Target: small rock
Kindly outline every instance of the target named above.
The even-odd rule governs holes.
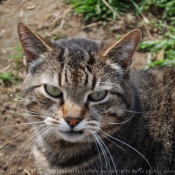
[[[29,5],[25,8],[28,10],[32,10],[35,9],[36,6],[34,5]]]

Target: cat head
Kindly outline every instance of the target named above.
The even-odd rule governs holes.
[[[134,104],[134,94],[130,82],[129,70],[133,55],[139,43],[141,36],[140,30],[133,30],[118,41],[111,44],[107,44],[104,42],[78,38],[72,39],[65,39],[57,41],[52,41],[42,37],[36,33],[27,26],[22,23],[19,23],[17,28],[19,37],[25,56],[24,60],[27,70],[23,85],[26,101],[26,105],[27,109],[37,115],[33,115],[30,119],[33,121],[42,120],[46,126],[51,128],[50,132],[56,140],[60,139],[72,142],[91,141],[96,132],[100,132],[101,130],[110,134],[121,128],[122,124],[118,125],[113,123],[120,123],[132,116],[127,111],[133,108]]]

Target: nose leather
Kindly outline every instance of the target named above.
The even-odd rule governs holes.
[[[77,124],[81,122],[82,119],[79,117],[75,117],[77,118],[68,116],[65,118],[65,120],[69,125],[71,128],[74,128]]]

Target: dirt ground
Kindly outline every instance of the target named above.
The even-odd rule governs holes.
[[[15,66],[13,59],[8,59],[14,52],[13,48],[19,44],[16,28],[18,22],[21,21],[27,24],[41,35],[54,39],[74,37],[86,37],[98,40],[115,41],[116,35],[122,35],[137,27],[141,29],[145,38],[147,37],[144,27],[138,25],[136,18],[130,14],[128,14],[124,17],[115,21],[110,21],[105,25],[101,22],[90,24],[85,24],[82,20],[82,16],[74,14],[70,6],[66,5],[60,0],[12,0],[2,1],[0,0],[0,74],[4,71],[8,71]],[[19,101],[22,78],[25,71],[21,58],[21,65],[17,72],[17,73],[20,78],[17,83],[5,84],[1,81],[0,84],[0,154],[0,167],[4,167],[0,171],[0,175],[6,174],[13,175],[11,174],[24,175],[40,175],[40,170],[35,168],[32,157],[30,153],[30,141],[31,134],[28,127],[25,123],[24,107],[22,99]],[[133,68],[136,69],[141,69],[147,64],[147,53],[141,53],[137,52],[134,57]],[[20,124],[22,125],[7,127],[10,125],[15,125]],[[22,109],[17,109],[19,107]]]

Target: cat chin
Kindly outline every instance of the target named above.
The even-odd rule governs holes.
[[[85,139],[86,134],[83,133],[83,130],[82,133],[78,132],[77,133],[75,132],[70,133],[72,132],[59,132],[59,136],[64,140],[70,142],[83,142],[87,139]]]

